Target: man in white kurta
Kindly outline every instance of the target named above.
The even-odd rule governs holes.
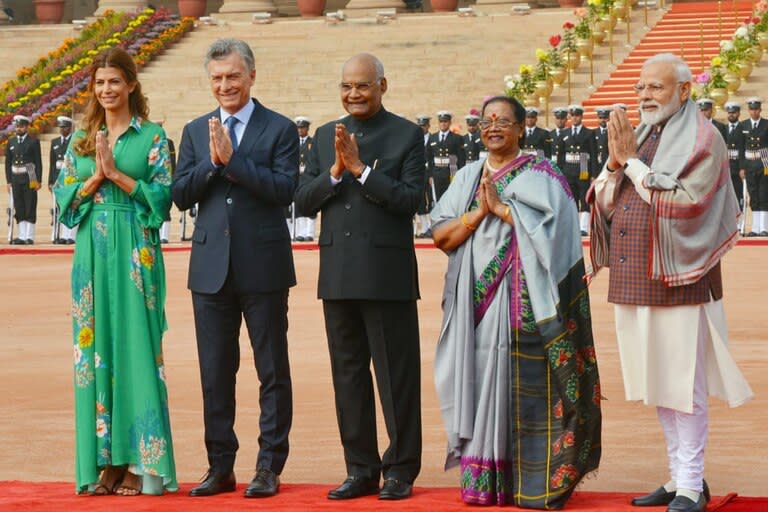
[[[729,353],[727,330],[722,302],[723,296],[720,259],[737,241],[738,204],[731,183],[725,144],[715,129],[690,100],[691,72],[682,59],[670,54],[659,54],[645,62],[635,89],[638,94],[642,125],[633,131],[625,111],[615,108],[609,122],[609,159],[587,195],[593,206],[591,241],[593,272],[604,266],[610,266],[608,301],[615,304],[615,317],[626,398],[655,406],[666,440],[671,480],[650,494],[631,500],[634,506],[667,506],[668,512],[696,512],[705,510],[709,495],[704,478],[704,457],[708,428],[708,394],[720,397],[735,407],[752,398],[752,392]]]

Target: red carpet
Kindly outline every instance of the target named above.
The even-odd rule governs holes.
[[[347,502],[334,502],[326,499],[326,494],[331,485],[283,484],[279,496],[267,499],[245,499],[242,495],[244,484],[239,485],[237,492],[206,498],[191,498],[186,495],[192,484],[183,484],[179,492],[159,497],[154,496],[122,497],[118,496],[96,497],[75,495],[73,483],[36,483],[12,481],[2,481],[0,485],[0,511],[110,511],[119,510],[127,512],[143,511],[174,510],[187,512],[233,510],[256,510],[290,512],[317,511],[321,510],[374,511],[380,510],[441,512],[483,510],[488,508],[467,506],[460,502],[457,488],[416,488],[412,499],[399,502],[382,502],[372,496]],[[565,510],[576,512],[638,512],[638,508],[629,506],[630,493],[616,493],[576,492]],[[747,498],[730,494],[725,497],[714,497],[708,508],[708,512],[768,512],[768,498]],[[664,510],[662,508],[650,508],[648,512]]]

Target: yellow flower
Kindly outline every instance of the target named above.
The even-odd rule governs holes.
[[[73,176],[66,176],[64,179],[64,183],[65,185],[69,185],[74,183],[78,180]]]
[[[85,348],[90,347],[93,343],[94,336],[93,335],[93,331],[89,326],[85,326],[81,328],[81,329],[78,335],[78,343],[81,348]]]
[[[536,57],[538,62],[546,61],[548,57],[548,52],[542,49],[538,48],[537,48],[535,52]]]
[[[521,74],[530,74],[533,72],[533,68],[531,65],[521,64],[519,68],[520,75]]]
[[[152,252],[146,247],[142,247],[140,250],[140,260],[143,266],[149,269],[153,268],[152,267],[154,262],[154,258]]]
[[[713,57],[711,62],[712,66],[719,66],[722,64],[722,60],[721,57],[717,56],[716,56],[714,57]]]

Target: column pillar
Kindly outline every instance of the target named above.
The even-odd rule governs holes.
[[[97,10],[92,14],[95,16],[102,16],[107,10],[111,10],[121,12],[134,13],[142,10],[147,7],[147,0],[99,0]]]

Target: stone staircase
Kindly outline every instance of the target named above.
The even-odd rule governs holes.
[[[80,33],[73,29],[73,25],[5,25],[0,27],[0,48],[2,52],[2,64],[0,68],[0,85],[14,78],[19,68],[32,66],[38,59],[62,44],[63,40],[70,37],[78,37]]]
[[[699,2],[674,4],[658,23],[651,29],[623,62],[613,71],[608,79],[583,104],[588,108],[583,121],[590,126],[596,123],[594,108],[619,102],[626,103],[629,107],[630,119],[635,123],[639,122],[639,115],[634,106],[637,100],[632,87],[637,81],[642,63],[656,53],[669,52],[682,56],[688,63],[695,75],[708,68],[712,57],[719,53],[721,40],[731,40],[735,30],[752,11],[752,3],[732,2]],[[767,71],[756,67],[752,75],[730,99],[740,101],[749,96],[764,94]],[[726,118],[724,112],[717,117]]]

